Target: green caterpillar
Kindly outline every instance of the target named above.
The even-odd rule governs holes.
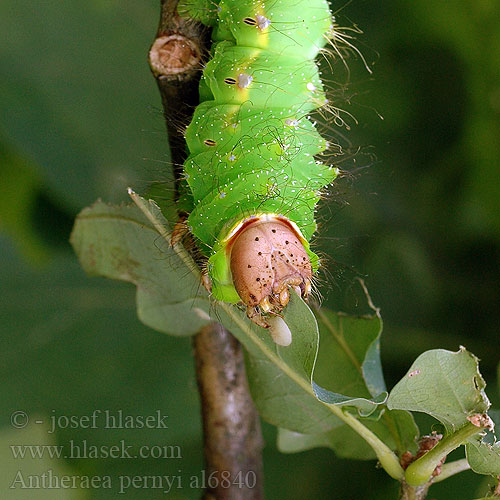
[[[209,258],[207,268],[212,284],[212,294],[217,300],[246,304],[249,317],[264,327],[270,326],[266,317],[279,314],[288,301],[288,287],[293,286],[305,296],[310,290],[311,274],[318,268],[319,259],[308,247],[316,227],[314,211],[323,189],[335,179],[338,169],[320,162],[314,157],[327,149],[327,144],[308,117],[311,111],[328,105],[315,58],[333,36],[333,19],[326,0],[221,0],[220,4],[180,4],[183,13],[213,27],[212,57],[204,69],[200,87],[200,103],[185,134],[189,155],[184,165],[188,196],[193,198],[187,225]]]

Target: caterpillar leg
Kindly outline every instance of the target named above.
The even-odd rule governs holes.
[[[175,224],[171,233],[170,246],[173,247],[178,244],[181,243],[184,238],[188,235],[190,235],[186,222],[188,216],[180,216],[179,220]]]

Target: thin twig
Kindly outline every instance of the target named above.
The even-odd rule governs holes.
[[[207,489],[203,499],[232,500],[259,500],[263,499],[262,486],[262,440],[259,417],[249,393],[244,364],[242,348],[238,341],[219,324],[214,323],[201,330],[195,337],[193,342],[198,384],[202,408]],[[181,18],[177,12],[178,0],[161,0],[161,17],[156,37],[149,54],[149,61],[161,95],[167,127],[177,192],[187,151],[181,129],[188,123],[198,101],[198,85],[201,74],[202,61],[209,48],[209,32],[205,26],[191,19]]]
[[[441,467],[441,473],[433,479],[433,483],[440,482],[454,475],[467,470],[471,469],[470,465],[466,458],[458,460],[452,462],[446,463]]]

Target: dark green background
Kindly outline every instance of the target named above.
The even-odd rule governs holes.
[[[122,439],[133,445],[170,444],[182,447],[181,460],[69,460],[70,474],[111,475],[197,474],[202,468],[199,409],[189,340],[171,338],[147,329],[136,320],[132,286],[84,276],[67,242],[75,213],[98,198],[114,202],[126,200],[125,188],[130,185],[141,191],[151,181],[168,179],[168,148],[158,92],[145,60],[160,14],[157,0],[22,1],[8,0],[0,3],[0,177],[1,317],[0,388],[2,461],[10,456],[8,445],[21,440],[21,432],[10,428],[10,413],[21,408],[31,416],[88,415],[95,409],[118,411],[133,415],[149,415],[159,410],[168,416],[169,430],[65,429],[56,434],[58,444],[86,440],[88,444],[113,444]],[[332,76],[325,64],[325,80],[350,84],[332,93],[335,104],[353,114],[360,124],[345,132],[357,152],[340,163],[346,174],[334,187],[319,217],[321,228],[316,242],[329,261],[318,285],[326,303],[334,309],[352,307],[354,277],[363,276],[385,320],[382,355],[387,379],[391,387],[421,351],[439,347],[455,350],[462,344],[479,356],[491,399],[498,402],[497,376],[500,287],[500,8],[495,0],[464,0],[452,2],[354,0],[350,5],[334,5],[340,25],[360,25],[364,32],[356,43],[375,72],[369,76],[359,58],[349,56],[350,77],[338,62]],[[268,499],[394,499],[395,485],[372,463],[340,461],[328,449],[283,456],[275,449],[273,428],[266,426],[265,470]],[[480,496],[484,479],[469,472],[433,488],[431,498],[465,500]],[[125,498],[112,490],[88,490],[82,498]],[[164,498],[160,491],[135,489],[126,498]],[[199,498],[199,492],[186,487],[168,498]],[[36,491],[26,498],[63,498],[60,493]],[[5,498],[22,498],[5,489]]]

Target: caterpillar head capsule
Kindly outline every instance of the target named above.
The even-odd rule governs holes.
[[[302,241],[292,226],[281,220],[261,220],[247,226],[239,233],[231,247],[230,265],[234,286],[240,298],[247,307],[247,314],[252,321],[266,328],[272,327],[272,322],[268,318],[280,314],[289,301],[289,289],[293,287],[304,299],[310,293],[312,276],[312,266],[307,252],[303,245]]]

